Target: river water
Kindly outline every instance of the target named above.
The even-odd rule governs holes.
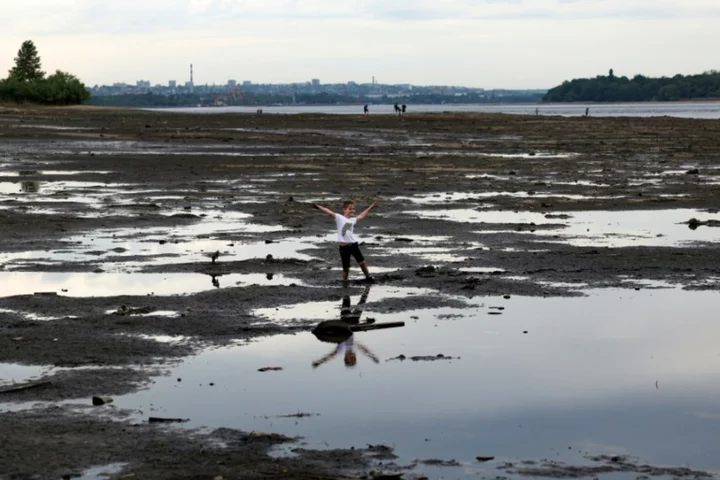
[[[581,116],[588,108],[590,116],[657,117],[665,116],[687,118],[720,119],[720,102],[645,102],[637,103],[587,104],[583,103],[563,104],[462,104],[408,105],[408,113],[419,112],[479,112],[534,115],[536,111],[540,115]],[[264,114],[293,114],[312,113],[335,114],[362,114],[363,105],[314,105],[310,106],[261,106]],[[162,111],[169,110],[187,113],[255,113],[260,106],[233,106],[231,107],[200,107],[165,109],[151,109]],[[369,105],[370,114],[394,114],[392,104]]]

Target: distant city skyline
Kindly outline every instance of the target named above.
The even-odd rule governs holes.
[[[711,54],[720,17],[720,4],[715,0],[512,0],[503,3],[497,0],[408,0],[348,2],[325,0],[126,0],[122,2],[102,2],[98,0],[25,0],[21,2],[3,2],[0,23],[0,78],[5,77],[23,40],[35,41],[46,72],[62,69],[76,75],[88,86],[147,80],[154,85],[189,81],[189,64],[194,64],[194,84],[225,84],[231,79],[276,84],[318,80],[324,83],[370,83],[373,76],[382,84],[449,85],[490,89],[548,89],[568,79],[606,74],[611,67],[617,76],[693,74],[720,67],[720,61]]]

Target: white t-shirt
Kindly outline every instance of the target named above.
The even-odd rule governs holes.
[[[339,343],[336,349],[336,353],[337,355],[341,355],[345,353],[347,351],[351,351],[351,353],[354,349],[354,335],[351,335],[347,340],[341,343]]]
[[[343,215],[335,213],[335,219],[337,228],[338,242],[347,243],[353,243],[358,242],[357,238],[354,234],[354,227],[357,221],[357,217],[353,217],[349,219]]]

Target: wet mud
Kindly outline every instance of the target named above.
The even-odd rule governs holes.
[[[0,295],[0,363],[55,368],[52,373],[4,383],[43,380],[47,385],[0,395],[0,401],[10,406],[0,416],[0,478],[57,478],[100,465],[123,464],[119,473],[144,478],[342,478],[401,468],[387,460],[380,469],[371,449],[317,451],[298,448],[290,459],[269,455],[272,446],[292,440],[225,429],[187,433],[140,423],[120,410],[76,406],[97,395],[114,396],[148,387],[167,366],[200,350],[277,334],[310,331],[318,320],[300,317],[279,324],[257,316],[256,310],[315,301],[339,301],[347,290],[359,293],[365,284],[355,265],[348,285],[342,285],[331,220],[311,207],[316,202],[339,211],[342,199],[354,198],[360,211],[375,200],[381,205],[358,227],[364,253],[377,284],[417,288],[425,294],[382,300],[373,307],[379,312],[400,312],[441,306],[462,307],[465,300],[490,296],[579,296],[588,288],[648,288],[648,282],[668,282],[688,289],[719,290],[720,248],[709,240],[662,243],[666,231],[650,232],[638,242],[635,233],[609,237],[590,225],[572,231],[574,215],[589,211],[619,212],[687,209],[684,226],[668,220],[662,229],[680,228],[688,236],[715,228],[720,195],[720,122],[672,118],[579,118],[485,114],[410,114],[403,116],[257,115],[196,115],[93,108],[41,109],[0,107],[0,275],[7,286],[35,273],[117,274],[140,280],[145,275],[203,274],[207,284],[198,291],[149,294],[110,292],[85,295],[68,286]],[[627,462],[602,459],[604,466],[580,470],[565,466],[499,467],[500,473],[528,476],[580,476],[619,471],[655,475],[654,471]],[[406,358],[413,361],[458,360],[449,352]],[[55,402],[58,406],[11,410],[30,402]],[[702,477],[702,473],[667,469],[657,474]],[[532,220],[518,220],[512,212],[531,212]]]

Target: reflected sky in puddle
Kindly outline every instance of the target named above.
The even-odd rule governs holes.
[[[122,469],[128,464],[122,463],[117,463],[108,465],[90,468],[78,476],[72,478],[76,480],[107,480],[113,478],[122,471]]]
[[[61,317],[52,316],[48,315],[40,315],[36,313],[32,312],[28,312],[19,310],[13,310],[0,308],[0,313],[9,313],[13,314],[18,315],[28,320],[39,321],[48,321],[57,320],[61,318]],[[75,318],[77,317],[71,316],[70,316],[64,318]]]
[[[282,231],[282,226],[260,225],[248,221],[252,216],[238,212],[230,212],[220,219],[208,218],[190,224],[163,228],[139,228],[96,230],[90,235],[78,235],[69,237],[65,240],[66,248],[52,251],[30,251],[0,254],[0,264],[4,264],[6,270],[13,270],[25,264],[60,264],[64,262],[100,262],[104,271],[136,271],[149,263],[158,264],[209,262],[209,254],[220,251],[220,262],[265,258],[270,254],[275,258],[291,258],[310,261],[313,257],[299,251],[317,249],[317,242],[328,241],[331,237],[310,237],[285,239],[266,243],[262,241],[247,242],[212,238],[215,234],[237,232],[239,237],[246,233],[258,233]],[[125,261],[123,257],[142,257],[131,261]]]
[[[11,386],[16,383],[23,383],[37,379],[43,375],[48,369],[47,367],[0,363],[0,390]]]
[[[231,274],[213,277],[197,273],[156,274],[128,273],[47,273],[25,272],[0,272],[0,282],[3,286],[0,297],[7,297],[17,295],[29,295],[40,292],[54,292],[61,296],[76,297],[107,297],[127,295],[134,296],[156,295],[161,296],[190,294],[219,288],[253,284],[271,286],[275,285],[280,286],[293,284],[302,285],[302,281],[277,274],[269,278],[265,275],[257,274]]]
[[[339,315],[342,304],[339,302],[328,301],[326,302],[314,302],[274,308],[265,308],[257,309],[252,313],[256,316],[263,317],[270,322],[284,324],[299,319],[320,321],[330,319]],[[368,296],[372,293],[371,301],[375,302],[390,299],[406,298],[419,295],[429,295],[435,292],[429,289],[421,289],[405,287],[389,287],[377,286],[372,288],[366,288]]]
[[[720,240],[720,229],[702,226],[692,231],[685,222],[694,217],[702,221],[715,218],[704,211],[689,209],[608,211],[552,212],[552,215],[568,215],[570,218],[546,218],[546,213],[531,212],[491,211],[479,211],[471,209],[453,209],[440,211],[414,211],[406,213],[425,218],[437,218],[460,222],[500,224],[525,224],[534,223],[539,226],[551,224],[558,225],[559,229],[543,230],[535,230],[532,235],[544,237],[545,241],[559,241],[578,246],[674,246],[685,243],[696,242],[716,242]],[[491,231],[484,231],[479,233],[499,233]]]
[[[594,199],[607,199],[622,198],[627,197],[622,195],[612,196],[565,194],[546,192],[538,192],[530,193],[526,191],[509,192],[501,191],[487,191],[485,192],[450,192],[439,194],[424,194],[407,197],[401,196],[393,197],[393,201],[404,201],[419,204],[442,204],[450,202],[456,202],[469,201],[499,197],[534,198],[562,198],[575,200]]]
[[[4,177],[10,177],[14,178],[26,176],[44,176],[48,175],[53,176],[61,176],[65,175],[69,176],[78,175],[101,174],[100,175],[113,173],[111,171],[89,170],[50,170],[42,169],[40,170],[8,171],[0,171],[0,180]]]
[[[716,342],[720,329],[716,318],[720,297],[716,292],[605,290],[580,298],[484,298],[485,304],[465,309],[429,309],[390,314],[372,313],[377,322],[406,321],[406,327],[354,334],[358,365],[347,369],[342,354],[311,366],[334,351],[335,344],[322,343],[309,333],[273,337],[243,346],[211,350],[189,359],[146,391],[116,399],[116,406],[150,411],[151,403],[161,416],[191,418],[190,426],[232,427],[305,436],[311,447],[348,447],[382,443],[395,446],[402,461],[423,458],[456,459],[474,467],[477,455],[491,455],[501,460],[548,458],[578,463],[581,449],[590,454],[628,453],[650,463],[720,470],[720,446],[716,443],[720,408],[720,358]],[[389,360],[400,355],[436,355],[441,353],[455,358],[426,362]],[[336,319],[340,304],[317,306],[317,319]],[[280,418],[298,412],[319,414],[308,418]],[[492,306],[505,306],[501,315],[486,315]],[[282,371],[260,373],[259,367],[283,367]],[[463,477],[458,470],[444,470],[446,475]],[[313,307],[306,304],[304,317],[312,316]],[[377,300],[373,289],[367,307]],[[360,352],[361,343],[370,354]]]

